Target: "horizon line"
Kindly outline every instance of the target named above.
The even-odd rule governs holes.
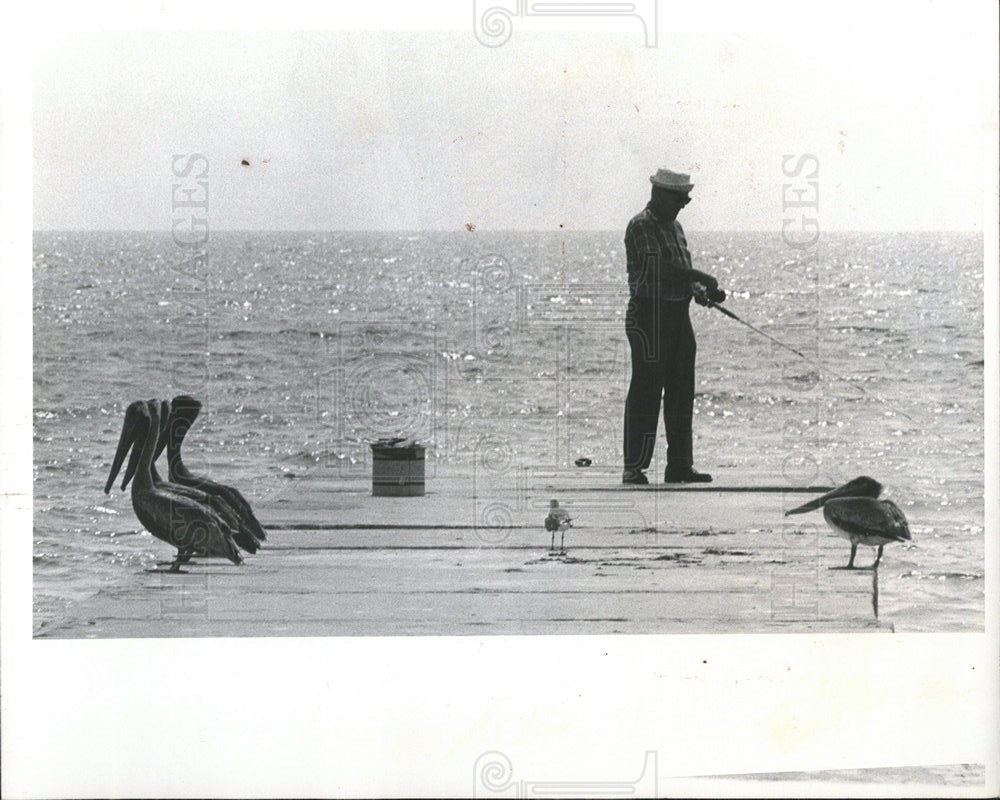
[[[209,239],[212,233],[251,233],[356,234],[360,233],[385,234],[414,234],[447,233],[474,235],[481,230],[466,231],[460,228],[305,228],[220,228],[208,229]],[[967,228],[820,228],[820,236],[824,233],[945,233],[986,234],[985,229]],[[171,229],[155,228],[74,228],[45,227],[32,229],[32,233],[139,233],[172,234]],[[513,233],[550,233],[554,234],[577,233],[621,233],[621,229],[617,228],[573,228],[569,229],[535,228],[490,228],[482,230],[482,234]],[[770,233],[781,236],[782,230],[773,228],[686,228],[687,233]]]

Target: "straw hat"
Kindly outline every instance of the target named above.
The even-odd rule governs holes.
[[[669,190],[683,192],[689,192],[693,187],[693,183],[691,183],[689,174],[679,173],[666,169],[660,168],[654,175],[650,176],[650,182],[655,186],[659,186]]]

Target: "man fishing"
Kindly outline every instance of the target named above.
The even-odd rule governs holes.
[[[693,268],[683,229],[676,217],[690,201],[691,176],[661,168],[651,178],[651,198],[645,209],[630,220],[625,235],[630,301],[626,316],[626,332],[631,352],[632,376],[625,404],[623,484],[648,484],[645,472],[653,457],[661,400],[667,443],[667,463],[663,480],[668,483],[692,483],[711,482],[711,476],[693,469],[692,421],[695,380],[696,343],[688,312],[691,298],[705,305],[724,302],[726,296],[713,276]]]

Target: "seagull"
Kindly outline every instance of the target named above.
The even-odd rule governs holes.
[[[544,521],[545,528],[552,533],[550,550],[554,552],[554,537],[556,530],[561,533],[560,554],[565,554],[564,544],[564,535],[565,529],[572,526],[572,522],[566,510],[559,506],[558,500],[552,499],[550,502],[549,512]]]
[[[879,548],[872,567],[859,569],[877,569],[885,545],[894,542],[911,541],[911,536],[907,521],[901,509],[890,500],[877,500],[882,490],[882,485],[870,477],[861,476],[824,495],[786,512],[786,516],[803,513],[822,507],[826,522],[837,534],[851,542],[851,552],[848,564],[844,567],[832,567],[832,569],[856,569],[854,561],[858,544]]]

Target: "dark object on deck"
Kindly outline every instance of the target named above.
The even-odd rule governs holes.
[[[592,460],[585,457],[577,458],[574,463],[578,467],[588,467],[592,465]]]
[[[423,496],[425,492],[425,448],[414,441],[398,439],[384,439],[370,445],[373,459],[372,488],[372,496]]]

